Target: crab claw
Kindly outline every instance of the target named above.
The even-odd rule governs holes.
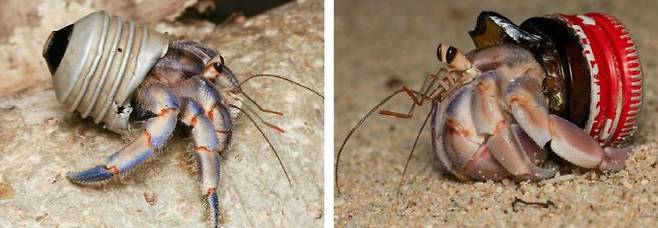
[[[552,138],[551,143],[551,148],[561,157],[574,164],[587,168],[597,168],[601,170],[608,170],[613,171],[621,169],[625,166],[625,161],[633,151],[629,148],[620,148],[622,149],[608,147],[604,149],[588,134],[570,122],[554,115],[550,115],[550,130]]]
[[[549,131],[552,137],[550,145],[556,154],[574,164],[587,168],[596,168],[602,161],[605,154],[604,150],[599,145],[591,136],[587,134],[581,129],[567,121],[554,115],[549,115]]]
[[[511,107],[512,114],[516,120],[523,129],[538,145],[543,146],[549,144],[552,150],[559,156],[573,164],[586,168],[597,168],[601,170],[616,170],[624,167],[625,160],[631,152],[629,148],[624,149],[602,148],[598,142],[580,128],[572,123],[562,118],[552,114],[549,114],[541,100],[536,98],[536,94],[540,94],[539,83],[535,80],[531,80],[528,76],[520,78],[511,84],[507,89],[507,100]]]

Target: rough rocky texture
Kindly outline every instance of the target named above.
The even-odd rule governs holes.
[[[168,227],[202,227],[205,222],[199,188],[186,160],[185,152],[192,148],[188,135],[179,131],[170,141],[163,152],[120,181],[114,181],[99,187],[83,187],[71,184],[64,177],[65,172],[90,167],[122,147],[128,140],[67,112],[56,102],[50,81],[45,81],[40,85],[29,85],[20,93],[11,93],[0,98],[0,205],[0,227],[53,226]],[[228,227],[318,227],[322,220],[322,145],[323,101],[310,93],[282,81],[270,79],[255,79],[244,85],[244,89],[262,105],[286,113],[281,117],[260,113],[260,115],[285,129],[286,133],[280,134],[270,128],[264,128],[280,155],[292,179],[292,188],[287,182],[274,156],[261,136],[243,115],[237,123],[232,146],[222,162],[222,179],[219,189],[222,210],[225,214],[224,225]],[[323,35],[322,2],[318,0],[293,2],[255,17],[216,27],[208,23],[183,24],[177,23],[159,24],[157,28],[179,37],[191,38],[219,49],[228,64],[241,80],[255,73],[275,73],[303,83],[318,91],[323,88]],[[33,49],[13,53],[16,58],[24,58],[23,54],[40,56],[44,35]],[[45,64],[30,65],[39,74],[37,78],[49,78]],[[70,14],[66,19],[54,23],[54,28],[66,25],[84,14]],[[0,64],[0,72],[7,72],[6,65]],[[7,51],[7,46],[1,46],[2,53]],[[0,85],[6,86],[10,81],[2,81]],[[16,45],[22,45],[21,40],[15,40]]]
[[[435,56],[437,42],[446,42],[467,51],[474,47],[467,33],[474,25],[479,11],[495,10],[518,23],[529,17],[556,12],[573,13],[596,11],[607,12],[620,18],[632,32],[639,49],[645,74],[645,102],[642,125],[634,147],[635,153],[627,162],[627,168],[618,173],[606,174],[571,167],[561,177],[537,183],[533,182],[516,183],[508,181],[462,183],[440,169],[437,156],[432,152],[429,129],[425,130],[410,166],[399,201],[396,205],[396,193],[400,176],[407,156],[417,132],[429,108],[425,107],[416,111],[416,116],[411,120],[374,116],[357,133],[347,147],[340,168],[340,183],[342,194],[336,195],[336,227],[386,226],[439,227],[473,226],[478,227],[558,227],[569,225],[576,227],[654,227],[658,225],[658,173],[655,168],[658,152],[658,118],[655,114],[658,110],[658,82],[655,77],[658,72],[658,54],[656,1],[473,1],[469,0],[440,3],[436,1],[416,1],[412,4],[402,1],[358,1],[336,0],[335,42],[336,150],[349,130],[366,111],[402,84],[419,87],[425,75],[436,72],[441,66]],[[400,98],[385,106],[394,110],[405,111],[411,102],[406,98]],[[554,206],[543,207],[516,203],[516,208],[511,207],[515,197],[530,202],[552,202]]]

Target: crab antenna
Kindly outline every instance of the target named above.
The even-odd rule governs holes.
[[[312,89],[311,88],[300,83],[284,77],[278,75],[270,74],[256,74],[247,78],[241,82],[240,81],[239,86],[254,78],[261,77],[269,77],[283,80],[305,89],[315,94],[324,100],[324,96],[318,92]]]
[[[282,116],[284,115],[284,113],[264,108],[252,98],[247,94],[246,94],[242,88],[243,84],[252,79],[259,77],[269,77],[286,81],[312,92],[321,98],[324,99],[323,95],[307,86],[287,78],[278,75],[270,74],[257,74],[251,76],[240,82],[236,85],[238,92],[244,96],[248,100],[252,103],[261,111]],[[266,125],[271,126],[265,122]]]
[[[252,114],[264,124],[269,127],[281,133],[285,133],[285,130],[284,130],[280,127],[276,125],[266,121],[253,110],[248,106],[244,105],[245,109],[251,112],[251,114]]]
[[[261,106],[252,98],[243,91],[241,87],[237,87],[239,88],[239,93],[241,94],[257,107],[260,110],[264,112],[273,114],[281,116],[285,115],[284,114],[283,112],[273,111],[275,110],[266,109]]]
[[[433,105],[429,113],[425,119],[417,135],[411,150],[405,164],[399,183],[397,194],[397,200],[399,203],[399,197],[401,194],[401,188],[403,184],[405,175],[408,169],[409,164],[415,150],[420,137],[430,117],[434,112],[436,106]]]
[[[267,136],[264,133],[260,127],[256,122],[245,110],[238,107],[234,105],[228,105],[241,111],[251,122],[257,129],[266,141],[276,157],[291,187],[292,187],[292,183],[288,173],[278,153]]]
[[[388,96],[375,106],[369,110],[367,114],[362,117],[352,129],[351,129],[346,137],[343,141],[340,147],[336,157],[335,171],[335,184],[337,193],[340,193],[338,174],[338,168],[340,160],[341,155],[344,148],[348,141],[357,129],[364,124],[366,119],[374,113],[374,111],[378,109],[388,101],[397,95],[405,91],[404,89],[400,89],[395,91]]]

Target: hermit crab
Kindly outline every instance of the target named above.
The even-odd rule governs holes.
[[[412,117],[415,107],[430,102],[432,108],[421,128],[432,117],[431,127],[433,148],[445,169],[461,180],[498,180],[509,178],[519,181],[551,179],[558,171],[555,163],[547,159],[548,152],[552,152],[565,161],[584,168],[608,171],[621,170],[632,151],[626,145],[635,130],[642,99],[642,81],[638,55],[632,40],[625,28],[617,19],[599,12],[580,15],[565,15],[559,14],[529,19],[519,27],[506,18],[494,12],[483,12],[478,18],[476,28],[469,32],[478,48],[465,54],[456,48],[445,44],[439,44],[436,53],[438,60],[446,66],[428,77],[417,91],[405,86],[393,93],[373,108],[348,134],[338,152],[337,165],[346,142],[355,131],[376,109],[383,115],[405,118]],[[409,112],[403,113],[379,109],[389,99],[401,94],[407,95],[413,102]]]
[[[151,31],[130,21],[125,21],[104,11],[99,11],[86,16],[75,23],[52,33],[45,45],[43,54],[52,74],[57,99],[72,112],[76,111],[84,118],[89,118],[115,132],[123,133],[133,126],[144,125],[134,140],[99,164],[83,171],[66,173],[66,177],[73,183],[82,184],[100,183],[125,174],[155,155],[156,151],[162,149],[178,125],[189,130],[195,146],[191,153],[195,162],[203,200],[207,204],[208,220],[213,227],[219,226],[221,216],[216,188],[220,179],[220,154],[226,151],[230,143],[235,121],[239,112],[248,117],[269,142],[252,116],[267,126],[282,131],[279,127],[263,120],[246,103],[242,105],[242,97],[256,105],[260,111],[277,114],[283,113],[263,108],[247,95],[241,88],[242,83],[257,77],[268,77],[280,79],[309,90],[322,97],[322,95],[303,85],[280,76],[265,74],[254,75],[240,82],[226,64],[219,52],[194,41],[186,40],[170,41],[166,35]],[[289,177],[274,147],[270,144],[289,182]]]

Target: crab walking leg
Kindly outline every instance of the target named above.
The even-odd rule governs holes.
[[[201,76],[195,76],[178,84],[175,88],[175,92],[181,97],[185,97],[190,98],[197,102],[203,110],[205,115],[213,124],[219,143],[219,151],[223,151],[227,146],[230,143],[232,123],[231,117],[227,108],[221,99],[221,96],[211,81]]]
[[[120,173],[125,173],[146,160],[153,155],[154,150],[162,147],[165,143],[172,133],[176,125],[179,108],[178,100],[166,87],[160,84],[151,84],[139,93],[138,99],[144,107],[153,112],[156,116],[148,120],[142,134],[139,137],[124,148],[108,157],[103,164],[97,166],[80,172],[70,172],[65,175],[71,181],[79,183],[91,183],[106,180]]]
[[[555,115],[547,113],[545,105],[532,94],[541,93],[539,82],[533,78],[528,76],[524,76],[511,83],[507,89],[507,94],[506,98],[511,107],[512,114],[519,124],[525,131],[538,145],[543,146],[549,143],[554,152],[561,157],[574,164],[586,168],[597,168],[601,170],[617,170],[624,167],[625,161],[632,151],[628,148],[619,149],[611,148],[602,148],[591,136],[575,125],[564,119]]]
[[[506,119],[499,104],[498,89],[496,81],[500,75],[495,71],[488,71],[478,78],[473,89],[473,97],[471,101],[472,113],[472,117],[478,133],[487,136],[486,146],[496,160],[512,175],[517,179],[521,180],[530,179],[543,179],[551,177],[555,174],[555,170],[545,169],[537,166],[529,157],[538,158],[544,156],[541,148],[528,146],[526,141],[522,141],[526,135],[514,134],[513,126]]]
[[[491,135],[495,133],[498,123],[506,120],[498,104],[496,79],[497,75],[495,71],[486,71],[475,81],[471,103],[472,115],[473,120],[475,123],[474,125],[478,134]]]
[[[523,151],[528,147],[523,147],[517,135],[515,135],[512,129],[516,127],[515,125],[510,125],[504,122],[501,122],[495,134],[487,140],[487,144],[492,154],[502,165],[509,172],[518,180],[540,180],[550,178],[556,174],[557,170],[551,169],[545,169],[538,166],[529,158],[528,154],[537,153],[536,151]]]
[[[230,142],[232,135],[231,129],[232,127],[232,123],[231,116],[227,108],[221,100],[217,100],[210,110],[205,113],[209,118],[214,126],[215,132],[220,141],[220,151],[224,151],[227,147]]]
[[[438,142],[434,145],[439,147],[437,150],[444,166],[459,178],[463,180],[470,178],[480,180],[490,179],[499,180],[510,175],[496,160],[490,153],[487,146],[484,144],[484,138],[477,134],[475,126],[472,117],[471,104],[473,85],[469,84],[456,91],[437,111],[438,115],[435,113],[435,120],[442,120],[443,125],[433,129],[433,134],[438,128],[439,132]]]
[[[547,157],[547,153],[532,140],[524,131],[518,124],[512,124],[511,129],[512,133],[517,141],[517,142],[520,147],[526,154],[528,158],[533,164],[537,165],[542,164],[546,161]]]
[[[220,214],[219,202],[216,190],[220,177],[220,157],[218,151],[219,147],[219,143],[214,130],[213,125],[210,121],[204,114],[202,107],[196,102],[192,100],[188,100],[181,122],[192,128],[191,133],[195,144],[194,155],[196,162],[197,172],[203,197],[207,205],[207,211],[213,228],[219,225]]]
[[[479,180],[499,180],[510,176],[510,170],[519,171],[512,168],[506,169],[496,158],[493,154],[487,140],[495,139],[500,137],[490,137],[486,140],[477,132],[477,124],[473,115],[480,111],[477,115],[484,114],[493,119],[494,123],[501,123],[505,120],[497,107],[495,93],[495,84],[477,88],[472,84],[468,84],[455,92],[444,104],[439,110],[445,111],[438,119],[443,119],[442,133],[438,141],[441,147],[438,151],[446,167],[460,179],[467,179],[466,177]],[[518,176],[529,175],[549,175],[553,174],[537,167],[532,163],[528,156],[541,160],[545,159],[545,154],[540,148],[528,146],[520,147],[515,142],[510,147],[517,152],[505,156],[517,156],[510,161],[521,163],[520,167],[531,171],[517,172]],[[476,95],[485,97],[477,97],[479,101],[484,102],[486,106],[473,107],[472,102]],[[479,124],[481,131],[489,131],[493,134],[496,130],[496,126],[492,124],[492,130],[487,129],[485,125]],[[483,80],[491,82],[494,78],[484,78]],[[496,143],[494,150],[499,148]]]
[[[496,159],[492,154],[487,144],[482,144],[477,150],[473,156],[471,160],[462,167],[462,172],[466,174],[472,178],[478,180],[501,180],[511,175]]]

